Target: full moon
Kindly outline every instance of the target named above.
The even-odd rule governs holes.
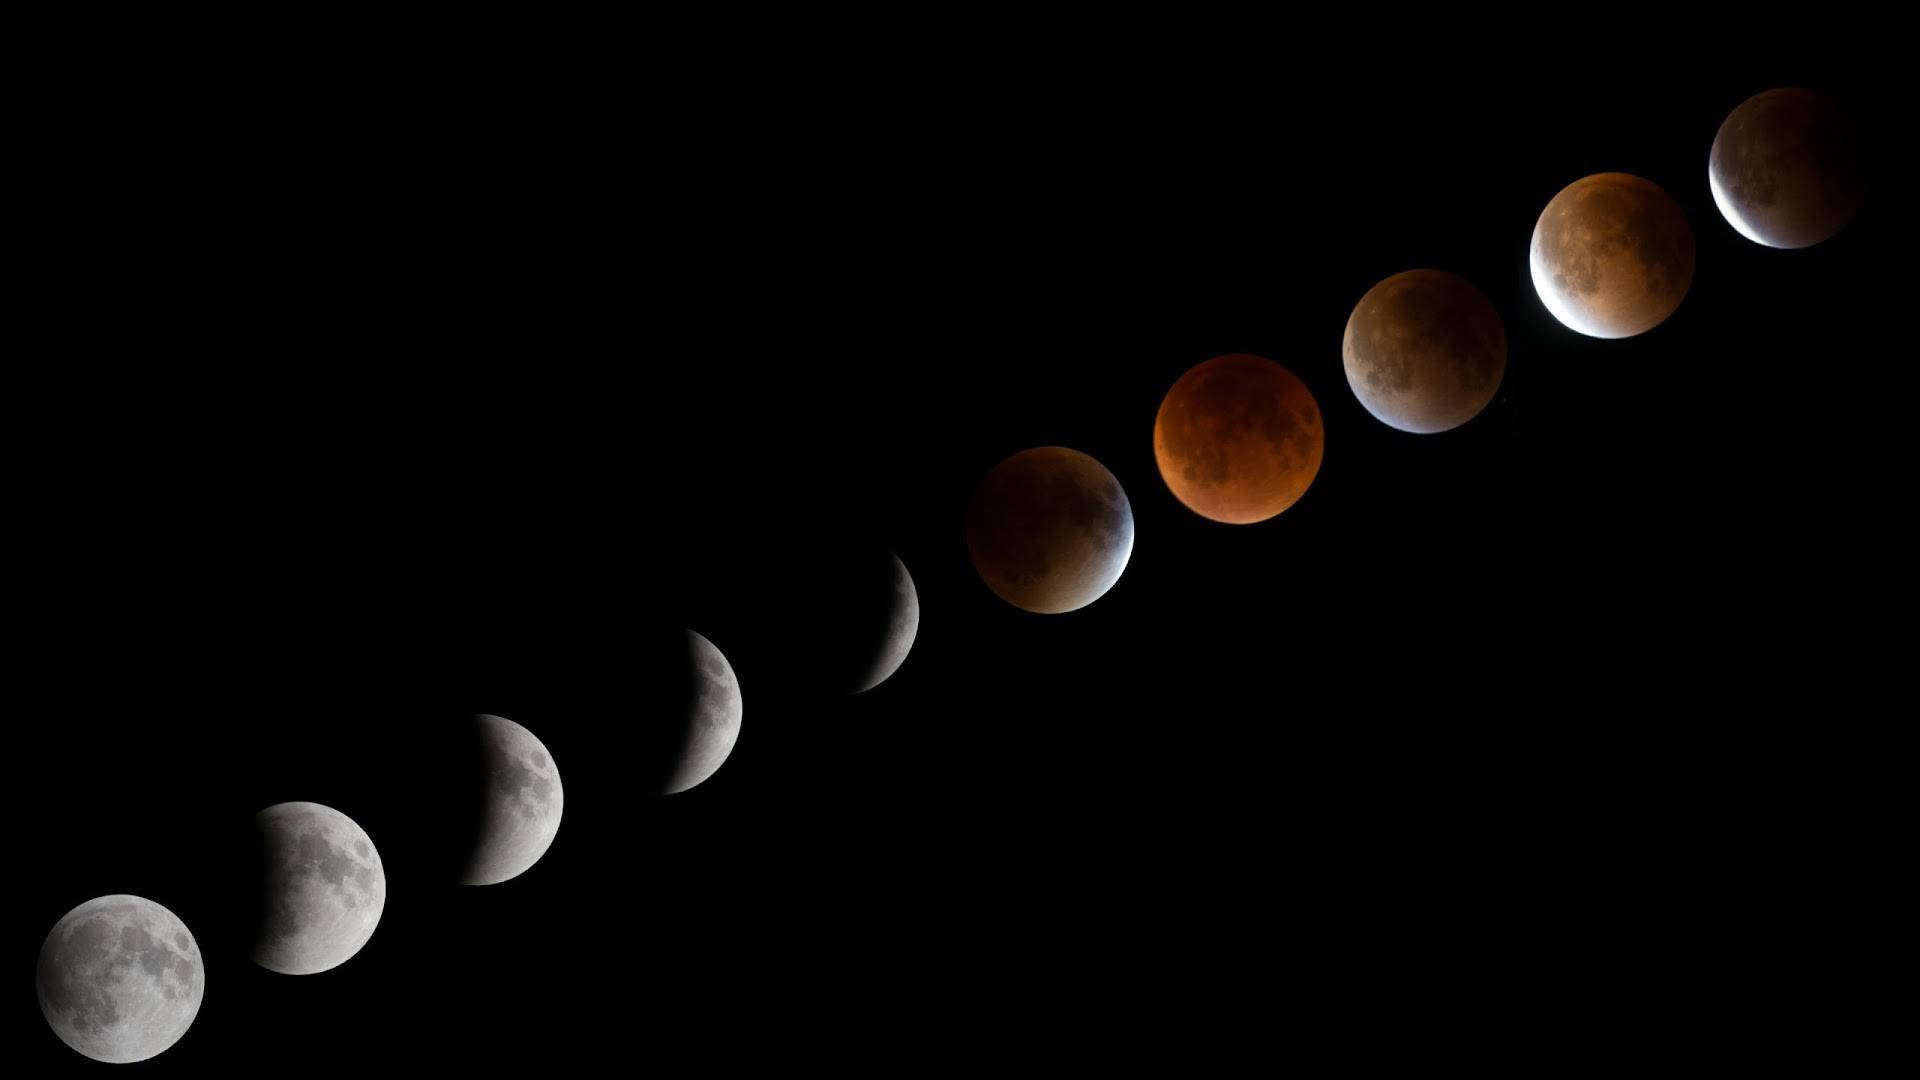
[[[1747,239],[1774,248],[1804,248],[1831,238],[1851,220],[1865,196],[1862,169],[1855,139],[1833,99],[1809,90],[1786,88],[1762,92],[1737,106],[1719,128],[1710,150],[1709,187],[1715,203],[1731,225]]]
[[[1181,375],[1163,399],[1154,424],[1154,452],[1161,475],[1176,498],[1194,512],[1215,521],[1242,525],[1266,520],[1289,508],[1305,493],[1320,468],[1324,446],[1323,418],[1312,394],[1297,376],[1272,360],[1252,355],[1225,355],[1208,360]]]
[[[469,885],[497,884],[520,875],[538,861],[551,845],[559,827],[563,808],[563,791],[557,767],[542,742],[523,726],[499,716],[481,715],[474,718],[485,774],[478,836],[462,880]]]
[[[264,917],[252,950],[252,958],[267,969],[286,974],[308,974],[330,970],[354,956],[370,939],[384,909],[385,881],[381,860],[369,837],[355,822],[337,810],[311,802],[285,802],[263,809],[256,818],[264,859]]]
[[[194,1021],[203,999],[204,968],[195,938],[172,912],[151,900],[124,894],[99,897],[77,906],[59,920],[42,945],[36,969],[36,988],[45,1019],[65,1044],[90,1059],[112,1063],[136,1062],[154,1057],[175,1044]]]
[[[1506,368],[1506,339],[1501,321],[1490,301],[1463,278],[1438,270],[1411,270],[1386,278],[1367,292],[1352,311],[1342,342],[1345,373],[1356,397],[1375,418],[1401,431],[1433,434],[1458,427],[1478,414],[1494,396]]]
[[[1559,192],[1542,211],[1532,237],[1529,258],[1532,281],[1544,305],[1564,325],[1584,335],[1613,339],[1638,335],[1660,324],[1678,308],[1690,285],[1695,259],[1694,235],[1683,211],[1665,191],[1643,178],[1623,173],[1601,173],[1579,179]]]
[[[687,631],[691,683],[684,721],[683,738],[679,739],[663,792],[669,794],[686,791],[712,776],[727,760],[738,739],[744,703],[738,681],[726,658],[704,635]]]
[[[1126,567],[1133,546],[1134,528],[1130,504],[1119,482],[1101,463],[1086,454],[1065,447],[1045,446],[1022,451],[998,463],[980,483],[967,514],[967,545],[976,570],[990,589],[1004,601],[1030,612],[1050,614],[1074,611],[1097,600],[1111,588]]]

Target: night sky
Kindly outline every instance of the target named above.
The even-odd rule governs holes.
[[[125,891],[164,903],[194,931],[207,962],[206,1003],[183,1041],[142,1068],[327,1073],[391,1066],[735,1068],[765,1060],[853,1069],[1107,1060],[1198,1062],[1236,1040],[1425,1044],[1425,1028],[1481,1024],[1480,989],[1624,963],[1652,931],[1720,909],[1681,898],[1775,834],[1730,827],[1718,791],[1786,737],[1731,710],[1712,684],[1656,692],[1714,630],[1816,587],[1799,530],[1846,498],[1818,476],[1841,451],[1815,434],[1860,381],[1829,370],[1877,354],[1889,209],[1879,187],[1839,236],[1807,251],[1770,251],[1737,236],[1710,200],[1706,153],[1728,110],[1774,85],[1820,88],[1873,118],[1889,108],[1851,65],[1788,63],[1536,95],[1499,80],[1410,79],[1024,59],[995,65],[811,71],[777,87],[731,77],[635,87],[584,73],[536,92],[417,88],[402,97],[306,90],[199,111],[210,90],[184,75],[178,99],[75,97],[42,166],[13,383],[15,791],[10,1059],[39,1072],[92,1067],[44,1027],[27,977],[47,929],[82,900]],[[1151,426],[1162,395],[1189,367],[1226,352],[1269,356],[1305,380],[1325,417],[1325,463],[1299,503],[1261,525],[1217,525],[1177,503],[1155,469]],[[1033,616],[995,598],[969,564],[962,522],[975,484],[997,461],[1033,445],[1068,445],[1105,463],[1131,500],[1137,541],[1118,584],[1080,612]],[[1526,248],[1537,213],[1567,183],[1600,170],[1646,176],[1681,203],[1698,243],[1693,287],[1670,320],[1636,339],[1586,339],[1552,320],[1528,281]],[[1371,418],[1345,384],[1340,337],[1355,301],[1389,274],[1424,266],[1461,274],[1493,300],[1510,341],[1505,382],[1479,417],[1443,435],[1402,434]],[[372,836],[388,871],[387,911],[366,949],[333,972],[281,977],[248,962],[233,847],[255,810],[296,798],[339,808]],[[566,785],[559,838],[532,871],[484,889],[440,880],[446,731],[475,711],[511,717],[545,741]],[[745,702],[739,745],[710,781],[666,799],[637,785],[682,627],[705,634],[732,662]],[[891,550],[910,568],[923,610],[914,650],[887,683],[850,698],[815,678],[849,612],[836,575]]]

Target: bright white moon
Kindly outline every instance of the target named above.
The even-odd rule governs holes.
[[[57,1036],[71,1048],[90,1059],[112,1063],[140,1062],[159,1054],[178,1042],[194,1021],[204,996],[204,968],[197,944],[183,923],[167,908],[141,897],[121,894],[95,898],[69,911],[55,926],[43,944],[37,964],[36,985],[43,1014]]]

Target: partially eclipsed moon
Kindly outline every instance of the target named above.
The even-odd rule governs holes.
[[[1215,357],[1187,371],[1165,395],[1154,424],[1154,451],[1161,475],[1174,495],[1187,507],[1210,520],[1239,524],[1261,522],[1293,506],[1311,485],[1323,457],[1324,437],[1322,415],[1311,392],[1297,376],[1272,360],[1248,354]]]
[[[499,716],[479,715],[474,722],[486,773],[479,835],[463,877],[464,883],[478,885],[500,883],[522,874],[541,858],[553,842],[561,821],[564,800],[560,775],[544,744],[525,727]]]
[[[36,986],[43,1015],[63,1043],[90,1059],[114,1064],[153,1058],[176,1043],[193,1022],[204,998],[204,965],[196,942],[183,923],[166,907],[135,895],[111,895],[84,902],[61,918],[43,943],[36,968]]]
[[[335,809],[309,802],[287,802],[268,807],[257,815],[265,872],[264,918],[252,950],[253,959],[267,969],[286,974],[308,974],[330,970],[354,956],[370,939],[384,909],[385,881],[382,863],[368,835],[353,821]]]
[[[919,619],[919,601],[912,578],[903,562],[896,556],[890,556],[891,576],[890,602],[882,617],[884,622],[877,644],[873,648],[863,671],[855,681],[854,692],[861,693],[878,685],[894,673],[905,660],[916,637]]]
[[[743,702],[739,683],[725,656],[704,636],[688,630],[691,693],[685,723],[685,735],[664,788],[666,795],[686,791],[712,776],[727,760],[738,739],[743,711]]]
[[[1018,608],[1041,614],[1065,613],[1086,606],[1105,594],[1119,578],[1130,557],[1134,536],[1131,506],[1117,479],[1095,458],[1065,447],[1051,446],[1028,449],[999,462],[981,481],[969,509],[966,526],[969,551],[978,574],[997,596]]]
[[[1709,187],[1717,207],[1736,230],[1751,241],[1775,248],[1804,248],[1829,239],[1851,220],[1864,198],[1864,184],[1860,157],[1852,131],[1834,101],[1810,90],[1786,88],[1763,92],[1737,106],[1719,128],[1710,151]]]
[[[1682,210],[1664,190],[1643,178],[1622,173],[1604,173],[1588,176],[1565,187],[1546,205],[1534,229],[1529,256],[1531,279],[1542,302],[1561,323],[1578,332],[1600,338],[1622,338],[1640,334],[1660,324],[1676,310],[1690,286],[1695,258],[1694,236]]]
[[[1506,366],[1506,340],[1501,320],[1488,299],[1463,278],[1437,270],[1413,270],[1390,276],[1369,290],[1352,311],[1343,339],[1344,367],[1354,394],[1373,416],[1396,429],[1417,433],[1448,431],[1473,418],[1490,402],[1498,388]]]

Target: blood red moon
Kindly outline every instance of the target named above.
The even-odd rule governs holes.
[[[1160,472],[1176,499],[1201,516],[1224,523],[1247,524],[1266,520],[1293,506],[1311,485],[1322,460],[1324,444],[1323,418],[1314,396],[1297,376],[1271,359],[1237,353],[1210,359],[1182,375],[1164,397],[1154,424],[1154,451]]]

